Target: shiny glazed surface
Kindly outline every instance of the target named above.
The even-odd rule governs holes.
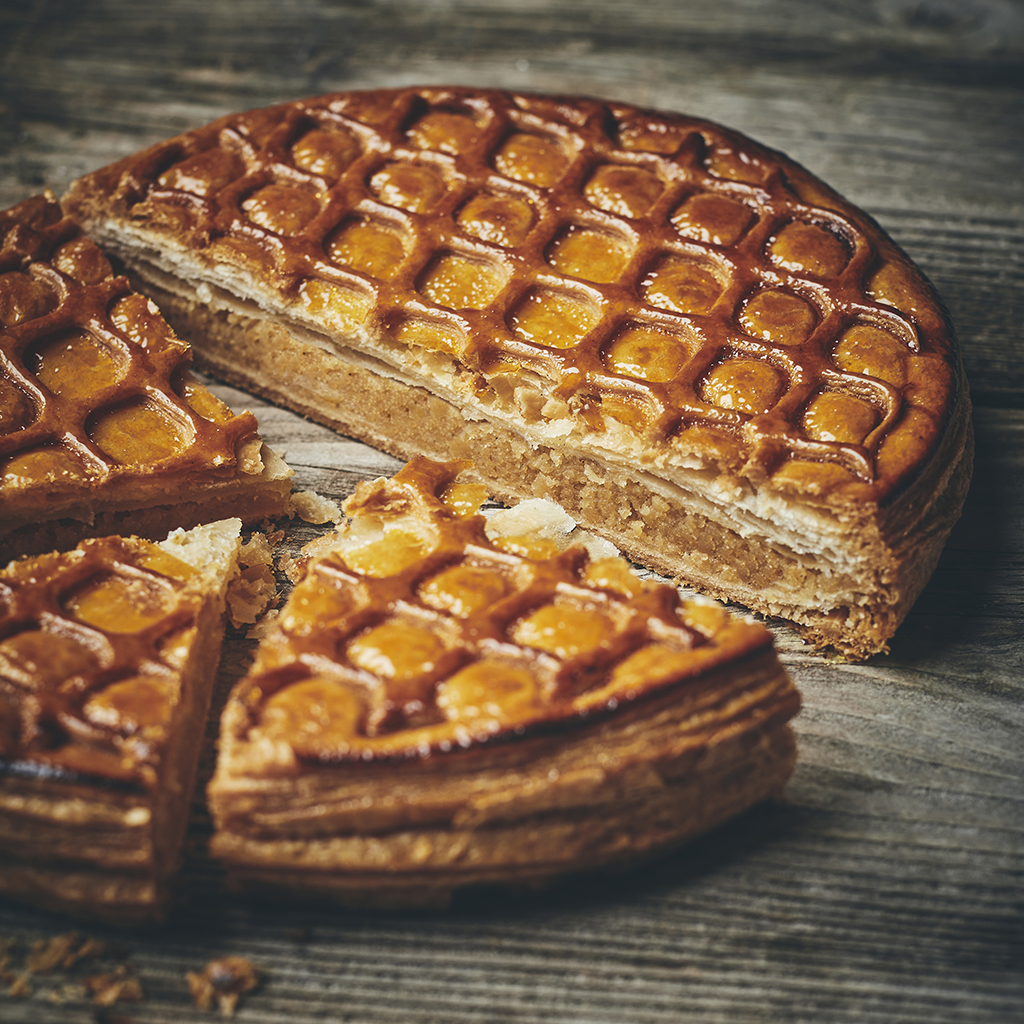
[[[554,541],[538,535],[488,538],[479,508],[484,488],[456,481],[461,464],[416,459],[391,480],[361,486],[345,508],[354,519],[347,537],[312,559],[259,652],[253,669],[231,699],[248,713],[247,743],[270,751],[283,743],[301,760],[320,762],[446,752],[498,737],[513,738],[547,725],[580,723],[663,689],[699,683],[701,673],[771,646],[771,636],[762,626],[730,617],[721,606],[682,600],[672,586],[642,582],[620,558],[591,559],[579,545],[561,551]]]
[[[651,459],[696,454],[760,483],[813,496],[882,500],[908,481],[935,449],[957,397],[958,357],[943,311],[927,283],[871,220],[784,157],[707,121],[600,102],[460,89],[422,88],[336,95],[234,115],[82,179],[70,196],[73,209],[91,193],[103,205],[112,200],[129,219],[194,248],[211,265],[233,265],[254,276],[300,318],[342,335],[376,323],[401,344],[442,351],[470,374],[484,403],[529,373],[555,402],[554,406],[598,433],[634,432],[643,438]]]
[[[129,537],[84,541],[76,550],[17,561],[0,573],[0,766],[29,773],[59,770],[125,782],[152,784],[181,691],[181,671],[194,638],[202,598],[185,588],[198,571],[149,542]]]
[[[126,278],[115,276],[106,257],[62,212],[54,200],[41,195],[0,213],[0,499],[9,511],[42,508],[53,498],[88,498],[89,492],[112,480],[150,479],[192,471],[206,471],[214,476],[233,473],[241,444],[256,438],[256,423],[251,414],[235,415],[190,375],[191,349],[175,336],[150,300],[132,292]]]

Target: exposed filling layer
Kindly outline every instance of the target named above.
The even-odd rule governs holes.
[[[282,324],[297,344],[348,365],[414,388],[425,388],[460,411],[465,419],[496,423],[521,436],[533,448],[543,447],[564,452],[585,451],[600,476],[609,471],[629,476],[676,508],[708,518],[743,539],[768,546],[782,556],[825,575],[857,576],[864,573],[870,557],[862,550],[852,552],[848,527],[831,511],[794,502],[782,493],[754,487],[748,480],[726,475],[697,457],[667,451],[655,461],[638,435],[610,420],[603,431],[592,431],[565,403],[546,395],[547,382],[526,370],[504,388],[478,391],[467,384],[468,374],[448,355],[386,342],[385,336],[351,335],[343,343],[281,313],[270,312],[203,282],[187,282],[134,260],[143,278],[189,301],[201,304],[215,313],[223,311],[252,320]],[[273,354],[268,351],[263,384],[273,383]],[[258,371],[257,366],[241,363],[231,368],[242,373]],[[314,371],[305,380],[312,390],[317,379]],[[203,339],[196,338],[197,349],[203,350]]]
[[[950,507],[922,533],[928,548],[915,562],[904,561],[881,539],[871,503],[837,511],[774,487],[757,486],[739,472],[670,446],[645,447],[637,434],[606,417],[601,430],[589,430],[585,413],[551,397],[544,379],[526,368],[502,381],[493,375],[483,388],[449,353],[403,344],[364,324],[345,333],[345,343],[295,319],[293,309],[267,309],[206,282],[177,278],[175,263],[161,256],[137,266],[180,330],[195,335],[207,364],[234,381],[403,457],[425,452],[435,458],[470,457],[501,498],[546,494],[563,504],[573,516],[652,568],[682,578],[714,595],[796,621],[810,638],[862,656],[882,648],[925,581],[955,513]],[[913,535],[901,530],[901,547],[912,543]]]

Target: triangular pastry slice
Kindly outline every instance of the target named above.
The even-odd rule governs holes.
[[[393,479],[361,484],[346,506],[350,522],[312,546],[303,575],[258,651],[254,667],[232,692],[223,715],[217,769],[207,792],[217,828],[211,850],[227,864],[230,882],[255,891],[328,896],[350,904],[439,905],[466,886],[543,884],[569,872],[634,861],[697,835],[760,801],[779,795],[794,765],[795,744],[788,722],[799,708],[799,696],[779,663],[768,630],[706,601],[683,601],[674,587],[640,580],[619,557],[594,557],[580,544],[561,544],[522,514],[485,520],[478,512],[484,488],[458,478],[469,465],[415,459]]]
[[[129,264],[207,365],[225,378],[403,457],[472,458],[478,474],[500,498],[547,496],[643,564],[714,594],[795,622],[808,639],[860,658],[883,649],[932,571],[965,496],[971,465],[970,406],[958,350],[945,312],[925,279],[873,220],[784,156],[709,121],[610,102],[461,88],[424,87],[334,94],[225,117],[81,178],[63,200],[68,211]]]
[[[241,522],[234,519],[173,533],[163,542],[117,537],[84,540],[75,550],[21,559],[0,572],[0,893],[50,908],[119,923],[139,923],[162,915],[169,878],[178,864],[223,636],[226,591],[237,570]]]
[[[191,350],[169,328],[152,301],[132,290],[125,276],[115,276],[106,257],[60,209],[53,197],[39,196],[0,213],[0,553],[7,557],[71,546],[82,537],[122,532],[160,538],[170,530],[237,515],[250,524],[287,511],[291,471],[262,441],[252,414],[235,415],[190,375]]]

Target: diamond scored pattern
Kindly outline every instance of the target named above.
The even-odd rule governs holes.
[[[314,310],[343,325],[346,301],[370,302],[400,341],[448,353],[477,373],[497,364],[527,366],[559,384],[559,394],[614,417],[619,394],[645,395],[630,423],[651,441],[674,444],[693,426],[726,432],[763,453],[768,471],[787,459],[834,463],[862,482],[876,478],[874,459],[888,434],[905,419],[900,391],[918,352],[914,321],[894,308],[903,283],[861,229],[828,197],[794,185],[775,155],[706,122],[584,101],[563,102],[495,93],[426,88],[374,94],[343,94],[229,119],[167,152],[140,198],[174,207],[214,240],[272,265],[281,275],[283,295],[320,295]],[[625,356],[623,334],[646,335],[648,354],[637,341]],[[409,302],[438,312],[408,320]],[[852,410],[857,429],[841,428],[835,418]]]
[[[88,762],[90,771],[115,778],[153,783],[181,687],[180,662],[194,635],[202,598],[185,587],[195,570],[147,541],[112,537],[86,541],[75,551],[16,562],[0,573],[0,709],[23,707],[22,723],[0,737],[0,754],[13,760],[24,758],[73,771]]]
[[[190,348],[173,334],[150,301],[131,291],[127,279],[114,276],[106,257],[62,215],[54,200],[37,196],[0,215],[0,492],[12,509],[19,502],[39,502],[55,492],[75,492],[86,478],[96,483],[111,479],[234,465],[241,443],[256,436],[255,419],[249,414],[235,416],[189,375]],[[206,158],[172,178],[197,190],[200,173],[225,166],[222,159]]]
[[[391,480],[362,485],[346,509],[354,518],[383,509],[411,511],[412,528],[398,523],[364,546],[335,550],[314,561],[291,595],[278,627],[262,648],[249,681],[250,738],[287,742],[299,756],[322,761],[393,754],[408,750],[449,749],[500,734],[603,712],[660,687],[681,684],[726,656],[765,644],[768,635],[757,625],[730,620],[718,606],[681,601],[674,587],[640,581],[620,558],[591,561],[581,546],[562,551],[551,541],[530,536],[489,541],[476,502],[459,501],[448,487],[460,466],[417,459]],[[300,713],[313,699],[313,714]]]

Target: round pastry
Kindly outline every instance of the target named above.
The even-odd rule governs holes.
[[[225,117],[79,179],[63,201],[67,210],[129,264],[208,368],[237,383],[401,456],[472,457],[480,478],[501,498],[547,496],[647,566],[759,611],[793,620],[809,640],[859,658],[883,650],[932,571],[965,496],[971,465],[970,405],[948,317],[925,279],[871,219],[784,156],[703,119],[590,100],[430,87],[335,94]]]

